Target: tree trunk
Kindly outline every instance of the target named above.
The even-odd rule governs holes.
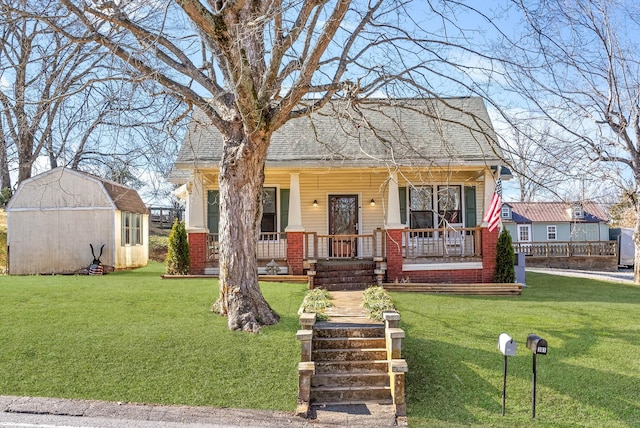
[[[225,141],[219,176],[220,205],[219,236],[220,245],[219,262],[220,269],[219,278],[220,296],[214,307],[215,311],[228,317],[229,329],[257,332],[261,326],[277,324],[279,318],[266,301],[260,290],[258,280],[257,248],[262,212],[262,192],[264,180],[264,166],[270,135],[264,132],[257,135],[243,136],[242,141]]]

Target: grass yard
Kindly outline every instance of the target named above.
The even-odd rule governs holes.
[[[7,263],[7,246],[6,248],[7,240],[7,215],[4,209],[0,209],[0,274],[6,273]]]
[[[261,284],[266,297],[283,321],[255,335],[227,331],[226,320],[207,311],[217,292],[212,280],[161,280],[162,264],[152,263],[148,268],[98,277],[50,276],[0,277],[0,394],[65,397],[137,402],[291,410],[296,407],[299,346],[294,336],[299,327],[296,313],[307,287],[299,284]],[[640,426],[640,287],[531,273],[527,274],[528,287],[521,297],[473,297],[392,293],[406,332],[402,353],[408,363],[407,394],[409,427],[450,427],[461,426],[622,427]],[[535,332],[549,341],[548,355],[538,357],[538,388],[536,420],[531,420],[532,355],[525,345],[527,334]],[[497,348],[497,338],[502,331],[511,334],[518,344],[517,356],[509,358],[506,416],[500,416],[503,358]]]
[[[520,298],[462,297],[392,293],[395,303],[402,315],[402,326],[407,333],[403,344],[403,355],[408,362],[407,393],[409,427],[489,426],[620,427],[640,426],[640,287],[573,278],[527,273],[528,287]],[[532,354],[525,346],[528,333],[535,333],[548,340],[548,355],[538,355],[536,420],[531,422]],[[501,417],[503,358],[497,348],[497,338],[501,332],[508,332],[517,343],[517,356],[509,357],[508,368],[506,415]]]
[[[165,403],[265,409],[294,410],[297,396],[297,366],[299,359],[299,344],[294,336],[298,328],[297,311],[305,291],[305,285],[269,283],[262,285],[264,295],[282,318],[278,325],[265,328],[257,335],[229,331],[224,318],[208,312],[217,295],[217,288],[212,279],[184,280],[160,280],[163,264],[153,263],[148,268],[96,277],[82,276],[0,276],[0,394],[95,399],[130,402]]]

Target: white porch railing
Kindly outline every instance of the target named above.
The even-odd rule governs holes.
[[[305,233],[304,240],[304,255],[305,259],[338,259],[365,258],[384,257],[385,233],[383,229],[376,229],[370,234],[334,235],[321,235],[314,232]]]
[[[276,233],[261,233],[258,242],[257,252],[258,260],[286,260],[287,256],[287,234],[284,232],[278,232]],[[219,249],[220,247],[219,236],[216,232],[207,236],[207,261],[212,261],[217,262],[219,259]]]
[[[477,257],[481,256],[481,237],[480,228],[459,228],[447,227],[436,229],[406,229],[402,235],[402,241],[403,257],[407,259],[457,256],[460,257]]]

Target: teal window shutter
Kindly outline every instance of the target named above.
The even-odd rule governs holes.
[[[208,198],[207,209],[207,226],[211,234],[212,233],[218,233],[219,215],[219,190],[209,190],[207,193]]]
[[[281,189],[280,192],[280,232],[284,232],[286,227],[288,226],[288,219],[289,203],[290,189]]]
[[[400,187],[398,188],[399,196],[400,216],[400,220],[402,224],[408,224],[407,217],[407,188],[405,187]]]
[[[478,223],[477,222],[476,197],[476,186],[465,186],[464,189],[465,211],[465,227],[476,227]]]

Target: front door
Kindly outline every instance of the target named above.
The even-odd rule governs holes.
[[[348,258],[357,256],[357,243],[358,225],[358,195],[329,195],[329,235],[343,235],[339,237],[331,238],[329,248],[329,253],[330,257]]]
[[[522,251],[526,254],[530,254],[531,248],[530,242],[532,241],[531,230],[531,225],[525,224],[527,225],[517,225],[517,241],[519,245],[520,251]]]

